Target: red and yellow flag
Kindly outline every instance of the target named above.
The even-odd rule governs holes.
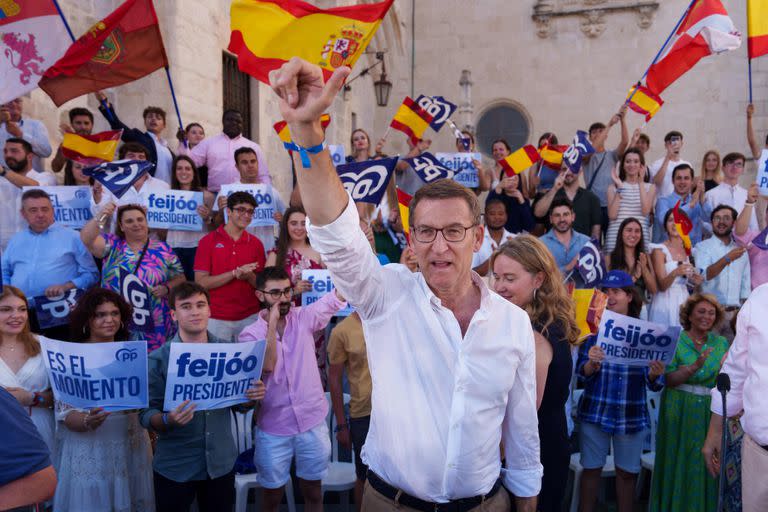
[[[627,99],[631,98],[628,105],[630,109],[645,116],[646,123],[655,115],[664,103],[661,97],[651,92],[648,88],[641,85],[635,85],[629,92]]]
[[[399,210],[404,233],[405,233],[407,239],[409,239],[410,232],[409,219],[409,212],[412,196],[411,196],[398,188],[396,190],[397,194]]]
[[[573,289],[571,293],[574,301],[575,309],[575,318],[580,331],[578,341],[582,342],[588,337],[597,333],[602,315],[607,305],[607,295],[596,289]]]
[[[759,57],[768,53],[768,0],[747,0],[747,15],[748,37],[748,57],[751,59]]]
[[[424,132],[433,120],[433,116],[413,101],[410,97],[406,97],[396,113],[390,124],[391,127],[402,132],[408,136],[414,146],[422,137]]]
[[[676,230],[683,241],[684,248],[687,255],[690,256],[692,247],[691,240],[689,235],[693,228],[692,222],[686,213],[679,208],[680,204],[680,200],[678,200],[673,209],[673,218]]]
[[[63,156],[69,159],[94,165],[106,161],[108,162],[113,160],[122,134],[122,130],[114,130],[88,135],[81,135],[73,133],[66,133],[63,138],[61,148]]]
[[[561,167],[563,159],[563,155],[569,146],[565,145],[552,145],[546,142],[539,150],[540,155],[544,165],[553,170],[559,171]]]
[[[272,125],[275,131],[282,142],[291,142],[292,140],[287,122],[282,120]],[[326,113],[322,115],[320,119],[322,128],[325,130],[330,123],[331,119],[330,115]]]
[[[327,80],[335,69],[342,66],[353,66],[368,45],[394,0],[388,0],[378,3],[336,7],[328,9],[322,9],[298,0],[233,0],[231,6],[231,35],[228,49],[238,56],[239,69],[269,85],[269,72],[279,68],[292,57],[296,56],[320,66]]]
[[[541,160],[541,156],[537,150],[533,145],[526,145],[506,157],[498,162],[508,176],[519,174]]]

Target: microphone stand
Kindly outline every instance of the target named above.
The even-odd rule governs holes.
[[[725,490],[725,463],[727,447],[727,443],[729,435],[727,424],[726,394],[730,389],[730,379],[728,374],[722,373],[717,376],[716,386],[722,397],[722,431],[720,457],[719,484],[717,512],[722,511],[724,505],[723,501]]]

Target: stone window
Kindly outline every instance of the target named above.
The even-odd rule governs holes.
[[[232,109],[238,110],[242,114],[243,120],[243,136],[250,139],[251,137],[251,108],[250,77],[239,70],[236,56],[225,51],[223,54],[223,110]]]
[[[506,140],[514,151],[528,142],[530,134],[530,127],[526,116],[521,110],[512,104],[505,103],[494,106],[482,113],[476,125],[476,141],[477,149],[487,155],[491,155],[493,141],[501,138]]]

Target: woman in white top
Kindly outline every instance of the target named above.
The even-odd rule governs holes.
[[[697,272],[690,258],[686,253],[682,240],[675,226],[673,210],[669,209],[664,218],[664,225],[669,239],[654,247],[651,256],[658,286],[658,291],[654,296],[649,309],[649,321],[668,326],[680,325],[680,308],[689,297],[688,285],[687,280],[696,287],[703,282],[703,276]]]
[[[54,512],[133,512],[154,511],[154,503],[151,447],[147,431],[139,424],[137,411],[106,412],[100,407],[89,410],[77,409],[57,401],[56,406],[59,472],[54,504]],[[131,308],[117,292],[101,288],[93,288],[81,297],[70,316],[73,341],[91,343],[111,342],[130,339],[125,324],[131,316]]]
[[[203,218],[203,229],[199,231],[168,230],[166,241],[181,261],[187,281],[194,281],[194,262],[197,246],[201,238],[207,234],[213,221],[211,206],[213,205],[214,195],[201,187],[197,169],[190,157],[183,155],[179,155],[174,158],[172,165],[171,189],[178,190],[203,192],[203,204],[198,207],[198,214]]]
[[[27,409],[32,420],[54,457],[55,451],[53,404],[53,397],[40,345],[35,335],[31,333],[28,312],[28,303],[24,294],[16,287],[5,285],[0,295],[0,385],[15,397],[23,407]]]
[[[612,172],[613,185],[609,186],[607,193],[609,225],[606,235],[606,243],[605,252],[611,252],[615,246],[620,225],[626,218],[633,217],[640,222],[645,240],[650,240],[649,225],[649,216],[655,203],[656,190],[654,185],[646,182],[648,178],[645,168],[645,159],[638,148],[629,148],[624,154]]]

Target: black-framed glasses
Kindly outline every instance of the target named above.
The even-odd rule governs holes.
[[[231,209],[234,212],[240,215],[253,216],[255,211],[253,208],[240,207],[236,207]]]
[[[275,300],[279,300],[283,295],[287,298],[291,298],[294,293],[293,288],[290,287],[283,290],[260,290],[264,293],[268,295]]]
[[[421,243],[432,243],[436,238],[438,232],[442,233],[443,238],[449,242],[460,242],[465,239],[467,230],[472,228],[477,224],[473,224],[466,227],[459,225],[452,225],[441,228],[437,228],[426,226],[414,226],[412,232],[415,240]]]

